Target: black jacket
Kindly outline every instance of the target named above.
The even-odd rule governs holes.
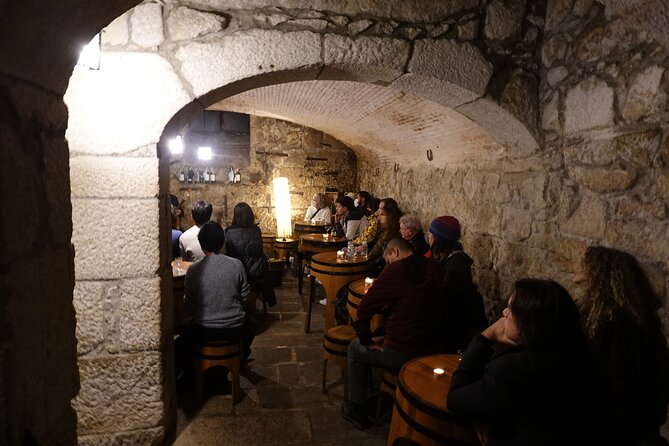
[[[249,283],[258,287],[262,291],[265,301],[272,307],[276,302],[276,298],[273,290],[269,282],[269,264],[264,252],[262,236],[260,228],[256,225],[249,227],[228,227],[225,234],[226,238],[225,243],[225,251],[228,256],[239,259],[244,265]]]
[[[456,353],[459,349],[464,351],[473,337],[489,325],[484,310],[483,299],[472,279],[471,267],[474,261],[462,251],[456,251],[441,263],[440,307],[442,351],[446,353]]]

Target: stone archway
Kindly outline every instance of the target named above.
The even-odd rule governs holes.
[[[79,435],[85,438],[114,438],[134,430],[157,438],[164,435],[172,405],[168,384],[172,378],[162,374],[169,359],[166,320],[161,314],[161,280],[169,271],[161,230],[166,213],[156,198],[164,196],[161,135],[168,136],[172,126],[179,128],[191,113],[244,91],[295,81],[338,81],[372,85],[418,98],[427,98],[438,107],[446,107],[475,121],[512,154],[525,155],[537,151],[535,116],[513,98],[532,103],[534,82],[520,83],[525,95],[506,95],[519,78],[512,73],[498,78],[495,66],[485,58],[482,50],[465,39],[343,35],[332,32],[314,32],[311,25],[299,22],[294,30],[278,31],[240,20],[247,28],[218,35],[224,15],[146,3],[111,24],[100,72],[74,71],[65,99],[71,112],[67,135],[70,146],[73,214],[73,242],[77,248],[75,302],[77,311],[81,389],[74,403],[79,415]],[[184,37],[178,21],[186,20],[194,14],[199,25],[213,28]],[[141,392],[127,388],[127,377],[142,369]],[[130,225],[123,225],[113,216],[118,213],[137,215]],[[114,383],[101,398],[100,385]],[[108,226],[95,224],[106,219]],[[494,90],[488,90],[494,77]]]

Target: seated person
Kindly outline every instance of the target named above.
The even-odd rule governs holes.
[[[536,445],[549,446],[611,444],[600,438],[593,438],[593,431],[604,436],[606,430],[601,427],[602,406],[596,388],[596,370],[589,354],[577,307],[568,292],[556,282],[545,280],[524,279],[517,281],[502,317],[472,340],[453,376],[447,399],[449,410],[474,422],[482,445]]]
[[[192,334],[198,342],[235,341],[242,340],[244,360],[250,355],[252,342],[255,336],[255,323],[245,315],[244,309],[249,293],[249,286],[243,264],[238,260],[219,253],[225,242],[225,232],[217,222],[206,222],[197,235],[205,256],[202,260],[190,266],[185,276],[185,302],[188,313],[194,318],[191,326]]]
[[[341,196],[336,199],[335,204],[336,213],[335,214],[335,230],[337,236],[345,236],[348,240],[352,240],[362,233],[367,224],[367,218],[361,213],[354,212],[354,204],[352,199],[347,196]]]
[[[321,193],[316,193],[313,197],[310,205],[305,214],[304,219],[305,221],[318,222],[331,223],[331,212],[329,208],[326,203],[325,195]]]
[[[367,397],[367,385],[370,368],[374,366],[395,370],[412,358],[433,352],[437,320],[436,316],[437,298],[435,291],[438,287],[438,270],[433,260],[413,254],[411,244],[400,238],[395,238],[388,243],[384,253],[388,265],[365,295],[358,308],[358,319],[353,325],[358,337],[351,342],[348,351],[348,399],[342,406],[341,412],[343,417],[358,429],[364,429],[370,425],[365,408]],[[383,338],[372,337],[370,326],[372,316],[381,312],[385,313],[385,334]]]
[[[381,200],[378,198],[370,198],[367,210],[371,213],[367,218],[368,222],[361,234],[353,240],[355,246],[360,245],[366,241],[368,245],[368,249],[372,249],[378,230],[378,212]]]
[[[254,213],[249,205],[243,201],[234,206],[232,223],[226,230],[225,251],[226,255],[240,260],[244,265],[249,283],[256,285],[262,293],[264,301],[271,306],[276,305],[276,296],[269,280],[269,264],[263,249],[263,241],[261,231],[255,221]]]
[[[180,252],[179,239],[183,232],[177,228],[177,219],[176,210],[172,204],[171,207],[171,214],[172,228],[171,232],[172,248],[172,261],[180,256]]]
[[[488,325],[483,299],[473,279],[471,268],[474,260],[465,253],[459,240],[461,232],[460,223],[454,216],[441,216],[433,220],[429,227],[428,238],[430,249],[430,256],[439,263],[441,274],[440,299],[441,330],[440,338],[442,342],[441,353],[455,353],[466,348],[473,337]]]
[[[377,277],[385,265],[384,254],[387,243],[391,240],[396,238],[399,233],[401,211],[396,201],[391,198],[385,198],[381,200],[378,212],[379,231],[373,244],[373,248],[369,251],[368,257],[371,263],[370,277]]]
[[[420,220],[417,216],[410,214],[402,216],[399,221],[400,227],[400,235],[405,239],[411,242],[417,255],[425,255],[429,250],[429,245],[425,237]]]
[[[356,195],[354,200],[354,204],[356,208],[356,211],[360,212],[364,215],[369,218],[369,217],[373,212],[369,207],[369,203],[371,196],[369,192],[365,191],[359,191]]]
[[[600,381],[608,410],[606,414],[608,430],[613,435],[606,445],[666,445],[660,434],[660,429],[667,419],[667,405],[669,401],[669,354],[657,310],[662,307],[646,275],[634,257],[628,253],[610,248],[590,245],[586,251],[574,276],[574,283],[584,285],[584,292],[578,300],[591,351],[602,373]]]
[[[180,253],[183,260],[193,262],[204,258],[204,253],[200,246],[198,239],[198,234],[202,226],[210,220],[212,213],[212,205],[206,201],[198,200],[193,205],[191,212],[195,225],[184,232],[179,239]]]

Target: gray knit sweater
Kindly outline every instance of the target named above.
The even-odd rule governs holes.
[[[245,314],[243,308],[248,298],[249,292],[249,286],[243,264],[239,260],[223,255],[210,255],[190,266],[185,277],[185,299],[189,314],[193,314],[195,323],[201,326],[209,328],[230,328],[240,326],[244,323]]]

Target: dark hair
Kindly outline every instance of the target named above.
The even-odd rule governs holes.
[[[394,238],[396,238],[400,228],[399,220],[402,215],[395,201],[391,199],[383,199],[384,205],[383,211],[387,216],[387,222],[386,227],[382,228],[382,232],[380,241],[387,242]]]
[[[540,350],[551,349],[563,350],[584,348],[586,341],[585,335],[581,326],[579,311],[576,304],[568,292],[556,281],[525,278],[514,282],[514,295],[510,303],[510,308],[520,335],[520,341],[529,348]]]
[[[355,206],[354,205],[353,199],[345,195],[339,197],[334,201],[342,206],[345,207],[350,211],[353,210]]]
[[[201,200],[197,200],[193,205],[191,212],[192,217],[196,224],[196,225],[200,226],[204,224],[210,220],[212,213],[212,205],[208,202]]]
[[[628,253],[614,249],[596,246],[587,247],[583,260],[583,266],[585,270],[587,288],[583,299],[579,302],[588,335],[593,336],[604,323],[611,319],[617,310],[627,311],[638,325],[646,330],[656,325],[655,321],[657,317],[655,311],[660,305],[649,281],[635,258]]]
[[[438,261],[441,262],[445,260],[449,257],[451,253],[455,251],[459,251],[463,250],[463,246],[459,241],[445,240],[439,240],[433,236],[433,243],[430,248],[431,256]]]
[[[255,219],[254,214],[251,207],[245,202],[241,202],[236,204],[233,211],[233,218],[231,226],[236,227],[251,227],[255,225]]]
[[[365,191],[359,191],[357,194],[362,198],[364,199],[365,203],[368,203],[371,198],[371,194],[369,192]]]
[[[367,203],[368,207],[372,212],[376,212],[379,208],[379,206],[381,201],[379,198],[373,197],[375,198],[370,198],[369,202]]]
[[[202,226],[198,234],[198,240],[203,251],[218,253],[225,243],[225,234],[223,229],[217,222],[209,221]]]
[[[396,237],[389,240],[384,250],[384,254],[389,250],[393,248],[397,248],[401,252],[409,252],[413,253],[414,249],[412,244],[408,241],[400,237]]]

